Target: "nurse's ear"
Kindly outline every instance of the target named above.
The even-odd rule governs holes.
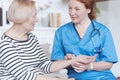
[[[87,9],[88,14],[91,13],[91,9]]]

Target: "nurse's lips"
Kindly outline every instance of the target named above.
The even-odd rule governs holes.
[[[76,19],[76,17],[71,17],[72,20]]]

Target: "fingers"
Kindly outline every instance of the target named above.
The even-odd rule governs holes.
[[[76,62],[75,64],[71,65],[76,72],[82,72],[86,70],[86,64],[81,64],[83,63]]]
[[[72,66],[76,65],[77,66],[81,66],[85,65],[79,62],[74,62],[76,63],[72,64]]]
[[[72,66],[76,72],[82,72],[86,70],[85,66]]]
[[[72,59],[74,61],[71,65],[76,72],[82,72],[88,69],[88,64],[95,61],[97,56],[97,54],[93,56],[80,55],[76,56],[72,54],[67,54],[65,57],[65,59],[70,60]]]
[[[87,63],[91,62],[91,57],[80,55],[76,57],[78,59],[76,60],[82,63]]]
[[[65,59],[69,60],[75,58],[75,55],[71,54],[67,54],[65,57]]]
[[[76,61],[76,62],[80,62],[86,64],[93,62],[96,60],[97,54],[93,56],[80,55],[77,56],[77,57],[73,54],[70,53],[66,55],[65,58],[67,60],[71,60],[72,59]]]
[[[78,57],[77,55],[77,59],[79,60],[76,60],[82,63],[87,64],[91,62],[94,62],[97,56],[98,55],[92,56],[79,55]]]

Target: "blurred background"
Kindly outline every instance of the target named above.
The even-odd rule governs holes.
[[[50,55],[52,46],[54,35],[55,30],[61,25],[70,21],[70,19],[68,13],[68,4],[67,6],[68,0],[34,0],[36,1],[36,5],[38,10],[38,14],[39,20],[36,25],[35,30],[32,32],[38,37],[39,41],[40,42],[42,47],[43,47],[45,52],[46,52],[49,58]],[[115,45],[117,53],[119,59],[120,61],[120,30],[119,32],[120,28],[120,11],[119,6],[120,8],[120,0],[97,0],[97,6],[96,4],[97,10],[97,20],[105,25],[111,30]],[[7,20],[6,16],[8,8],[12,0],[0,0],[0,37],[4,31],[12,25],[12,23],[8,21]],[[112,69],[113,72],[116,77],[119,76],[120,76],[120,62],[119,62],[115,64]]]

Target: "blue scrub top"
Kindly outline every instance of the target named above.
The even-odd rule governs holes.
[[[71,22],[68,23],[62,26],[56,31],[54,41],[51,57],[51,60],[63,60],[65,55],[70,53],[76,55],[76,56],[81,54],[84,55],[92,56],[96,54],[98,54],[98,55],[95,61],[97,62],[99,61],[103,61],[116,63],[118,61],[115,48],[112,37],[110,30],[105,26],[93,19],[94,27],[99,30],[100,34],[100,36],[97,34],[99,33],[95,31],[92,35],[94,46],[95,44],[95,48],[92,43],[91,37],[91,33],[93,29],[93,24],[91,23],[88,28],[86,32],[83,37],[84,38],[79,38],[79,36],[76,31],[75,28],[74,24]],[[110,70],[98,71],[93,70],[89,71],[85,71],[80,73],[74,71],[72,67],[69,67],[68,70],[68,77],[74,77],[75,79],[76,80],[116,80]],[[100,48],[100,43],[103,45],[101,46],[105,49],[102,52],[98,53],[94,52],[96,46],[98,48]],[[98,37],[100,37],[101,35],[101,38]]]

